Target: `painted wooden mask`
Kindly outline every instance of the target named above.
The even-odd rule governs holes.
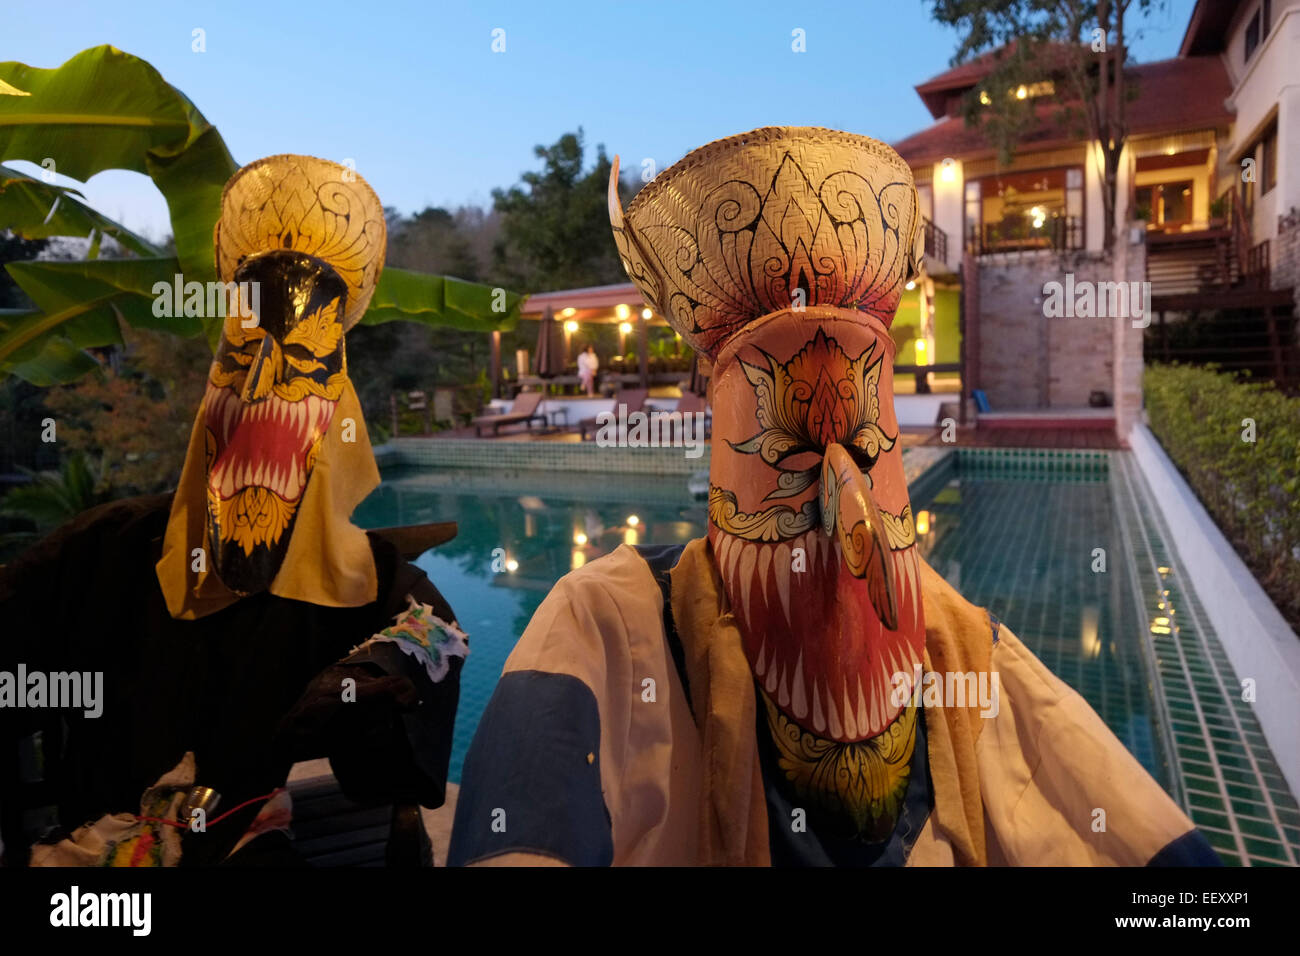
[[[849,742],[873,738],[890,725],[904,708],[895,675],[910,681],[920,668],[924,647],[919,568],[893,401],[894,344],[888,331],[904,287],[922,259],[920,216],[910,169],[890,147],[869,138],[814,128],[766,128],[711,143],[663,172],[622,211],[611,180],[610,211],[623,264],[649,304],[712,363],[713,436],[708,538],[754,674],[772,702],[798,724],[830,740]]]
[[[369,187],[347,168],[308,157],[276,156],[245,167],[226,187],[216,238],[217,268],[224,282],[233,283],[238,307],[228,310],[204,400],[208,542],[218,577],[234,592],[246,594],[267,589],[279,571],[324,437],[330,428],[348,383],[344,332],[362,316],[383,263],[386,233],[381,205]]]

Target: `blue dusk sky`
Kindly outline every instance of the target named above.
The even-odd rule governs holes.
[[[537,168],[532,148],[582,126],[591,157],[598,143],[635,170],[648,157],[661,169],[707,141],[764,125],[819,125],[896,141],[933,122],[912,87],[949,67],[957,34],[932,22],[925,0],[865,0],[839,4],[810,2],[494,3],[453,4],[375,0],[336,2],[70,2],[56,4],[14,3],[5,10],[0,60],[53,68],[84,48],[107,43],[148,60],[218,128],[239,163],[284,151],[352,161],[385,203],[407,214],[431,205],[491,204],[491,189],[515,184],[523,170]],[[109,171],[93,178],[85,190],[92,206],[155,239],[170,233],[165,204],[146,176]],[[1169,0],[1131,44],[1137,61],[1175,56],[1194,0]],[[206,53],[192,52],[194,29],[205,30]],[[807,52],[792,52],[794,30],[803,30]],[[493,52],[493,30],[504,30],[505,52]]]

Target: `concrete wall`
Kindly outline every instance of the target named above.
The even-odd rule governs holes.
[[[1277,187],[1262,196],[1258,191],[1262,184],[1257,184],[1255,212],[1251,226],[1255,242],[1274,237],[1278,218],[1294,206],[1300,206],[1300,0],[1272,0],[1272,21],[1267,36],[1248,61],[1243,61],[1245,28],[1258,3],[1242,4],[1228,35],[1224,58],[1235,85],[1229,104],[1236,112],[1233,131],[1234,155],[1255,135],[1272,110],[1277,108],[1278,146]]]
[[[933,191],[934,223],[947,234],[948,266],[955,269],[962,259],[964,244],[964,178],[962,164],[959,160],[954,164],[952,180],[944,180],[941,163],[934,163],[932,181]]]

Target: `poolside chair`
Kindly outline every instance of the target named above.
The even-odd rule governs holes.
[[[711,416],[708,412],[708,405],[706,397],[688,390],[683,392],[676,410],[684,414],[705,413],[705,434],[707,438],[711,433]]]
[[[472,420],[478,436],[482,436],[482,429],[490,425],[494,436],[498,434],[499,428],[504,425],[524,423],[530,430],[532,421],[539,421],[546,424],[546,416],[539,411],[539,406],[544,397],[544,393],[540,391],[521,392],[515,398],[509,411],[505,413],[479,416]]]
[[[617,417],[619,404],[625,404],[629,414],[635,411],[645,411],[644,407],[648,394],[648,389],[623,389],[618,392],[612,400],[609,411]],[[581,440],[586,440],[589,431],[594,436],[601,426],[600,416],[580,420],[579,425]]]

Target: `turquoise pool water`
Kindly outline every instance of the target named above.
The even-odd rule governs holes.
[[[1136,638],[1142,632],[1124,574],[1090,572],[1093,548],[1103,548],[1113,561],[1122,549],[1107,473],[1056,472],[1036,477],[966,469],[928,476],[913,491],[913,512],[926,512],[925,531],[918,540],[922,555],[970,600],[993,610],[1050,668],[1083,694],[1130,750],[1164,784],[1169,780]],[[471,641],[471,653],[464,671],[450,777],[459,780],[465,752],[505,660],[545,594],[562,575],[624,543],[681,543],[705,533],[706,502],[692,497],[683,478],[543,472],[493,475],[480,470],[386,470],[382,486],[358,509],[357,522],[367,528],[453,519],[459,523],[459,536],[416,560],[451,603]]]
[[[1045,469],[1035,474],[1015,474],[992,459],[968,459],[949,471],[936,492],[913,496],[913,507],[926,529],[917,542],[922,556],[972,603],[987,607],[1056,674],[1082,695],[1127,748],[1166,789],[1172,789],[1168,754],[1151,689],[1150,665],[1141,655],[1146,626],[1135,601],[1128,556],[1109,469]]]
[[[684,477],[538,472],[520,472],[501,475],[483,471],[386,469],[381,486],[359,507],[354,520],[363,527],[372,528],[440,521],[458,521],[459,536],[416,560],[447,599],[470,638],[471,651],[461,676],[461,692],[449,778],[458,782],[471,738],[510,651],[549,589],[568,571],[628,543],[683,543],[705,533],[706,501],[692,498]]]

